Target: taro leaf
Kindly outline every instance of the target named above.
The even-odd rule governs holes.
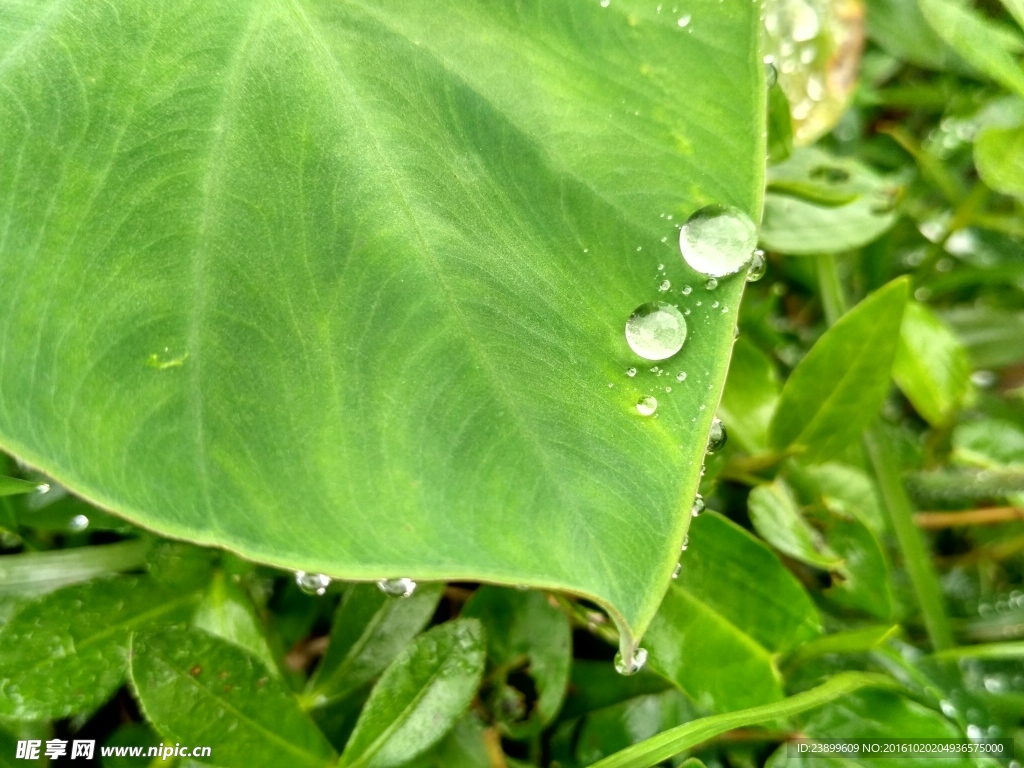
[[[803,447],[807,461],[823,460],[845,449],[874,418],[888,390],[892,363],[908,291],[906,278],[900,278],[877,290],[844,316],[821,337],[794,370],[784,387],[770,427],[770,437],[775,448]]]
[[[167,742],[211,746],[211,761],[226,768],[249,768],[255,754],[263,764],[315,768],[335,765],[336,755],[324,736],[301,709],[291,692],[261,662],[237,646],[200,630],[175,628],[134,634],[132,640],[131,678],[135,692],[146,718]]]
[[[307,697],[311,706],[322,707],[357,691],[379,675],[426,625],[434,613],[443,593],[443,584],[423,584],[408,598],[394,598],[385,594],[374,585],[353,585],[347,592],[334,618],[328,650],[308,686]]]
[[[177,2],[65,0],[0,6],[0,444],[99,505],[164,534],[226,548],[258,561],[354,580],[404,576],[427,580],[461,578],[574,591],[605,605],[622,627],[625,647],[652,619],[685,529],[733,338],[743,275],[721,280],[715,294],[674,292],[705,281],[681,262],[675,242],[678,222],[702,204],[730,203],[757,219],[763,186],[765,110],[758,3],[693,0],[688,27],[647,0],[524,2],[505,4],[474,0],[368,2],[325,0]],[[659,297],[691,308],[687,346],[670,363],[690,374],[684,386],[659,394],[658,419],[639,417],[634,404],[657,380],[645,370],[634,381],[623,372],[642,363],[625,344],[623,326],[634,307]]]
[[[170,593],[151,577],[118,577],[65,587],[26,604],[0,629],[0,715],[22,719],[41,718],[54,719],[94,709],[103,704],[123,681],[127,667],[129,638],[133,630],[166,624],[186,617],[198,600],[200,594],[193,590]]]
[[[775,701],[783,696],[780,678],[773,657],[817,636],[821,632],[817,612],[803,587],[764,544],[725,518],[709,511],[694,522],[688,551],[682,553],[680,575],[670,588],[644,642],[652,669],[666,676],[702,706],[719,712]]]
[[[499,708],[496,713],[505,730],[514,738],[523,738],[538,733],[557,713],[565,694],[572,658],[571,630],[566,614],[551,604],[543,593],[483,586],[474,593],[463,609],[461,616],[480,620],[486,632],[488,660],[501,671],[497,674],[498,687],[495,692],[499,706],[505,696],[517,711],[521,701],[524,711],[505,718]],[[524,687],[536,689],[536,702],[525,701],[525,692],[515,685],[518,676],[527,675],[531,683]]]
[[[484,668],[486,643],[480,623],[474,619],[458,619],[435,627],[417,638],[386,670],[374,688],[362,712],[339,764],[347,768],[388,768],[411,760],[442,738],[467,710],[479,684]]]
[[[966,350],[951,330],[926,306],[911,300],[906,307],[900,331],[900,340],[893,363],[893,378],[921,416],[934,426],[942,426],[950,421],[962,403],[970,388],[970,364]]]
[[[878,237],[895,223],[894,198],[899,188],[893,180],[885,178],[855,159],[834,157],[815,147],[796,150],[788,160],[770,168],[760,240],[763,247],[793,255],[835,253],[863,246]]]

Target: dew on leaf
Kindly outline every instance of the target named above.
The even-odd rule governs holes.
[[[311,595],[322,596],[331,582],[331,578],[324,574],[308,573],[304,571],[296,571],[295,576],[295,580],[297,585],[302,592]]]
[[[413,580],[409,578],[398,578],[396,579],[381,579],[377,581],[377,585],[380,590],[389,596],[407,598],[413,594],[418,584]]]
[[[626,369],[626,375],[631,378],[636,376],[637,370],[635,367],[631,367]]]
[[[682,567],[682,563],[677,563],[674,569],[671,577],[673,580],[677,579],[681,572]]]
[[[634,674],[640,670],[646,662],[648,654],[646,650],[642,648],[638,648],[631,659],[628,664],[623,658],[621,652],[618,652],[615,657],[614,664],[616,670],[619,674],[628,676]]]
[[[88,528],[90,521],[86,515],[78,514],[73,516],[68,523],[68,530],[72,532],[79,532]]]
[[[749,262],[757,243],[756,227],[746,214],[734,207],[715,204],[700,209],[692,214],[680,231],[680,249],[683,257],[689,266],[698,272],[713,277],[721,277],[737,272]]]
[[[628,344],[635,353],[648,360],[661,360],[672,356],[680,350],[686,338],[687,332],[685,319],[678,309],[671,305],[663,302],[648,302],[635,309],[625,324],[625,333]]]
[[[647,417],[651,416],[656,412],[658,404],[655,397],[648,395],[640,398],[636,405],[636,409],[640,415]]]
[[[708,279],[705,283],[705,289],[709,291],[716,289],[718,285],[718,280],[713,277]]]
[[[754,282],[758,281],[764,276],[767,266],[764,251],[760,249],[755,249],[752,256],[751,262],[748,268],[746,278],[747,282]]]
[[[696,517],[700,516],[705,511],[706,507],[705,501],[700,493],[695,494],[694,502],[691,507],[691,516]]]
[[[667,291],[671,288],[671,284],[669,280],[663,280],[659,286],[659,291],[663,292]]]
[[[712,423],[708,438],[707,448],[706,453],[711,454],[719,452],[725,445],[727,441],[727,432],[724,425],[719,418],[715,418]]]

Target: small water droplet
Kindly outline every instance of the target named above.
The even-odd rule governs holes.
[[[700,493],[697,493],[691,508],[691,516],[696,517],[700,516],[705,511],[706,507],[705,501]]]
[[[664,271],[665,267],[666,266],[662,263],[660,263],[657,268],[659,272],[660,272]]]
[[[677,24],[680,28],[684,28],[689,24],[691,20],[691,14],[687,14],[682,16],[677,20]]]
[[[331,582],[331,578],[323,574],[308,573],[304,571],[296,571],[295,576],[295,580],[297,585],[302,592],[311,595],[322,596]]]
[[[712,308],[718,308],[720,304],[717,300],[713,302],[712,303]]]
[[[969,724],[966,729],[966,734],[970,740],[978,740],[982,738],[983,734],[982,729],[978,725],[974,724]]]
[[[659,287],[659,291],[663,292],[667,291],[671,288],[671,284],[669,280],[665,280],[660,283]]]
[[[747,272],[746,278],[747,282],[755,282],[761,279],[766,272],[767,264],[764,251],[760,249],[755,249],[753,253],[751,262]]]
[[[677,375],[676,377],[677,381],[681,382],[686,380],[688,374],[684,371],[680,371]]]
[[[409,598],[416,590],[417,584],[414,580],[407,578],[399,578],[397,579],[381,579],[377,581],[377,585],[380,590],[386,594],[395,597]]]
[[[674,569],[671,577],[673,580],[677,579],[681,572],[682,567],[681,563],[677,563]]]
[[[947,700],[944,699],[939,702],[943,714],[948,718],[955,718],[957,714],[957,710],[953,704]]]
[[[612,388],[614,387],[614,383],[610,382],[607,384],[608,388]]]
[[[86,515],[78,514],[71,518],[67,526],[70,532],[79,532],[88,528],[90,521]]]
[[[683,313],[683,314],[687,316],[691,314],[691,310],[688,308],[684,308]]]
[[[600,6],[603,8],[608,8],[610,4],[610,0],[600,0]]]
[[[717,288],[718,284],[718,280],[713,277],[708,279],[705,283],[705,290],[712,291]]]
[[[667,393],[671,393],[672,391],[672,387],[670,386],[666,386],[664,390]]]
[[[36,486],[36,491],[41,494],[45,494],[49,492],[51,488],[50,484],[46,483],[42,483]]]
[[[652,415],[656,412],[658,404],[655,397],[648,395],[640,398],[636,405],[636,410],[643,416],[648,417]]]
[[[685,534],[681,547],[681,552],[687,551],[689,544],[689,536]]]
[[[719,418],[715,418],[712,423],[709,434],[706,452],[710,454],[716,453],[724,447],[727,441],[727,432],[724,425]]]
[[[626,340],[632,350],[641,357],[650,360],[663,360],[676,354],[682,347],[687,335],[686,323],[682,314],[675,306],[662,302],[649,302],[638,307],[627,320],[625,328]]]
[[[720,277],[735,273],[748,263],[757,244],[757,234],[755,225],[746,214],[734,207],[715,204],[701,208],[690,217],[680,231],[680,249],[684,259],[690,267],[703,274],[713,277]]]
[[[619,674],[627,676],[634,674],[640,670],[646,662],[648,654],[646,650],[642,648],[638,648],[628,664],[624,660],[620,652],[616,654],[614,662],[615,669]]]
[[[635,367],[631,367],[626,369],[626,375],[631,378],[636,376],[637,370]]]
[[[692,291],[692,287],[689,285],[684,285],[682,289],[681,290],[682,295],[690,295]]]
[[[765,67],[766,87],[770,88],[777,84],[777,71],[773,63],[769,62],[765,62]]]

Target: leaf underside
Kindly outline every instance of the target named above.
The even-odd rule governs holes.
[[[4,2],[0,15],[0,444],[94,502],[163,534],[227,548],[263,562],[356,580],[393,576],[528,584],[586,594],[610,609],[628,635],[644,631],[661,599],[684,534],[711,419],[724,381],[744,278],[724,278],[713,293],[679,260],[675,225],[702,204],[737,205],[757,220],[763,183],[763,90],[757,3],[704,0],[688,4],[689,26],[642,2],[452,2],[288,0],[113,4]],[[626,347],[622,326],[633,308],[656,298],[691,309],[686,347],[661,367],[689,378],[657,377]],[[644,393],[658,396],[657,418],[642,419],[633,406]]]

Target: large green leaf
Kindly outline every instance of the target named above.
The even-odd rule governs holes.
[[[222,3],[66,0],[0,5],[0,401],[0,444],[94,502],[165,534],[235,550],[254,560],[361,581],[396,575],[432,580],[464,578],[569,590],[597,599],[623,624],[625,646],[653,617],[686,527],[707,435],[724,379],[744,276],[721,279],[713,293],[678,257],[676,224],[701,204],[734,204],[756,219],[763,185],[765,107],[757,3],[698,0],[687,4],[688,26],[646,0],[447,1],[229,0]],[[669,364],[690,376],[671,393],[645,366],[634,380],[624,370],[645,363],[628,351],[622,328],[634,307],[661,296],[690,309],[687,345]],[[633,405],[659,383],[657,419],[640,417]]]

